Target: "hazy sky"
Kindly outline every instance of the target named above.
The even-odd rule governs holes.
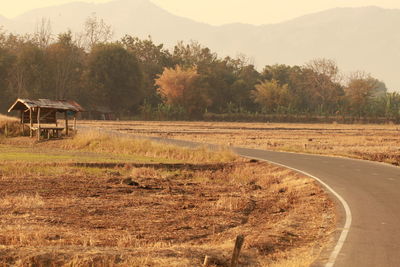
[[[254,24],[262,24],[275,23],[310,13],[336,7],[363,6],[373,5],[388,8],[400,8],[400,0],[150,0],[153,2],[174,14],[194,19],[198,21],[216,25],[227,23],[238,22]],[[75,2],[78,0],[0,0],[0,14],[10,18],[23,13],[31,9],[71,2]],[[111,0],[80,0],[80,1],[96,3],[108,2]]]

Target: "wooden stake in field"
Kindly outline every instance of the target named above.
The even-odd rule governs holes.
[[[244,242],[244,236],[242,235],[238,235],[236,239],[235,245],[232,256],[230,267],[237,267],[238,265],[238,261],[241,249]]]
[[[210,257],[206,255],[203,263],[203,266],[207,267],[210,266]]]

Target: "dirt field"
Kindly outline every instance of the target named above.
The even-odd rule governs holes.
[[[0,138],[0,266],[200,266],[205,256],[210,256],[215,266],[227,266],[237,234],[245,234],[245,242],[240,261],[242,266],[308,266],[329,242],[336,223],[334,204],[315,182],[308,178],[278,167],[263,163],[245,161],[223,152],[213,153],[202,150],[190,151],[128,140],[115,140],[107,137],[94,136],[73,140],[60,140],[38,143],[27,138]],[[205,158],[212,159],[203,164]]]
[[[83,122],[83,124],[95,127],[102,127],[136,135],[157,136],[226,145],[231,145],[263,149],[343,156],[362,159],[385,162],[396,165],[400,165],[400,125],[355,125],[333,124],[287,124],[265,123],[240,123],[218,122]]]

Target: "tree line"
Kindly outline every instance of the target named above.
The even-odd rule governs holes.
[[[138,117],[144,119],[201,119],[206,114],[295,114],[327,116],[382,117],[398,120],[400,116],[400,93],[388,92],[384,83],[366,73],[358,71],[344,76],[334,61],[327,59],[314,59],[302,66],[292,66],[280,64],[268,65],[259,72],[248,58],[242,55],[235,57],[220,57],[208,48],[194,41],[189,43],[179,42],[171,49],[166,49],[163,44],[155,44],[151,38],[143,39],[127,35],[117,41],[112,41],[113,32],[111,27],[102,20],[93,15],[86,20],[80,33],[66,32],[53,36],[49,21],[42,20],[33,34],[19,35],[9,33],[4,30],[0,31],[0,112],[5,112],[8,106],[17,98],[74,99],[88,110],[94,110],[103,107],[123,117]]]

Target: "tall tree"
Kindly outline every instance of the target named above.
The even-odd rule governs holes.
[[[232,90],[234,91],[234,103],[239,107],[239,111],[240,110],[248,109],[246,110],[252,110],[251,92],[254,88],[255,85],[259,82],[260,76],[259,72],[255,68],[253,65],[242,65],[236,72],[236,79],[232,86]]]
[[[48,79],[46,68],[46,60],[44,51],[36,44],[29,41],[27,42],[18,44],[13,52],[16,59],[10,72],[10,87],[12,91],[12,94],[18,97],[46,97],[47,93],[47,88],[46,84]]]
[[[279,112],[283,108],[287,108],[290,103],[290,93],[288,89],[288,85],[286,84],[281,86],[275,79],[270,81],[263,81],[255,86],[255,90],[252,91],[252,95],[256,103],[259,104],[263,111],[268,113]]]
[[[105,22],[102,18],[98,18],[94,12],[90,17],[87,18],[84,24],[84,30],[80,37],[82,40],[84,48],[88,51],[98,44],[102,44],[111,41],[114,34],[112,27]]]
[[[129,52],[134,54],[138,59],[142,69],[143,73],[143,87],[145,95],[145,100],[147,104],[155,105],[159,104],[161,100],[158,95],[154,81],[157,77],[157,75],[161,73],[165,67],[173,67],[172,57],[168,50],[164,48],[163,44],[156,45],[150,37],[147,39],[141,39],[127,35],[120,40],[124,46]]]
[[[290,76],[292,72],[292,67],[287,65],[281,64],[276,64],[274,65],[269,65],[265,66],[261,74],[261,78],[264,80],[270,80],[268,81],[274,80],[278,81],[281,85],[287,84],[289,85],[291,81]]]
[[[320,59],[314,59],[306,63],[305,67],[310,69],[314,71],[314,72],[324,76],[328,78],[328,80],[334,83],[340,83],[342,79],[342,75],[341,75],[338,67],[336,62],[334,60],[330,59],[322,58],[318,58]],[[323,87],[325,81],[323,80],[321,81],[320,82],[320,86]]]
[[[327,59],[315,59],[306,64],[304,68],[311,70],[312,71],[307,72],[307,77],[309,88],[312,92],[311,95],[314,101],[319,103],[319,112],[324,112],[333,113],[337,111],[340,103],[344,95],[343,89],[340,83],[341,81],[341,76],[339,70],[335,61]]]
[[[207,70],[205,69],[210,66],[211,63],[215,62],[218,58],[216,54],[214,53],[207,47],[202,46],[200,43],[193,41],[189,44],[186,44],[180,41],[174,48],[173,55],[174,63],[178,64],[185,68],[189,68],[196,65],[200,73]]]
[[[202,78],[204,86],[204,90],[207,90],[208,94],[212,101],[212,105],[210,106],[209,110],[213,112],[231,112],[230,108],[231,109],[237,107],[236,103],[233,108],[231,103],[235,103],[236,95],[235,97],[235,92],[232,86],[236,80],[236,75],[233,67],[229,65],[229,59],[224,59],[213,62],[207,72],[202,74]]]
[[[287,84],[291,96],[289,105],[292,111],[301,112],[309,112],[313,110],[317,104],[312,103],[312,93],[310,89],[309,80],[307,77],[311,74],[311,70],[297,66],[291,66],[280,64],[273,65],[266,65],[261,74],[261,79],[269,81],[276,80],[280,86]]]
[[[142,73],[138,61],[134,55],[126,50],[121,44],[112,43],[110,44],[102,44],[94,46],[88,58],[87,74],[86,76],[89,93],[91,94],[92,106],[98,106],[100,105],[108,107],[112,110],[119,113],[127,113],[133,111],[143,99],[142,84]]]
[[[51,22],[50,19],[46,18],[43,17],[40,21],[37,22],[35,31],[33,37],[34,42],[42,49],[46,48],[51,42],[53,37],[52,32]]]
[[[345,89],[347,98],[349,99],[351,111],[356,115],[361,116],[366,115],[368,109],[368,105],[371,104],[371,100],[373,99],[374,94],[381,85],[378,80],[374,78],[369,74],[362,72],[355,72],[350,74],[348,83]]]
[[[72,34],[70,31],[58,35],[57,42],[50,45],[46,51],[47,55],[48,69],[51,74],[49,78],[51,82],[51,88],[53,91],[52,98],[57,99],[62,99],[71,98],[78,99],[80,96],[80,81],[83,70],[84,51],[76,46],[73,41]]]
[[[4,113],[6,109],[9,104],[11,104],[11,101],[14,101],[16,96],[12,94],[9,90],[9,86],[8,81],[11,69],[15,59],[14,57],[8,49],[0,48],[0,113]]]
[[[390,92],[392,93],[388,93],[383,97],[384,99],[385,109],[385,113],[384,115],[389,118],[400,119],[400,93],[396,92]]]

